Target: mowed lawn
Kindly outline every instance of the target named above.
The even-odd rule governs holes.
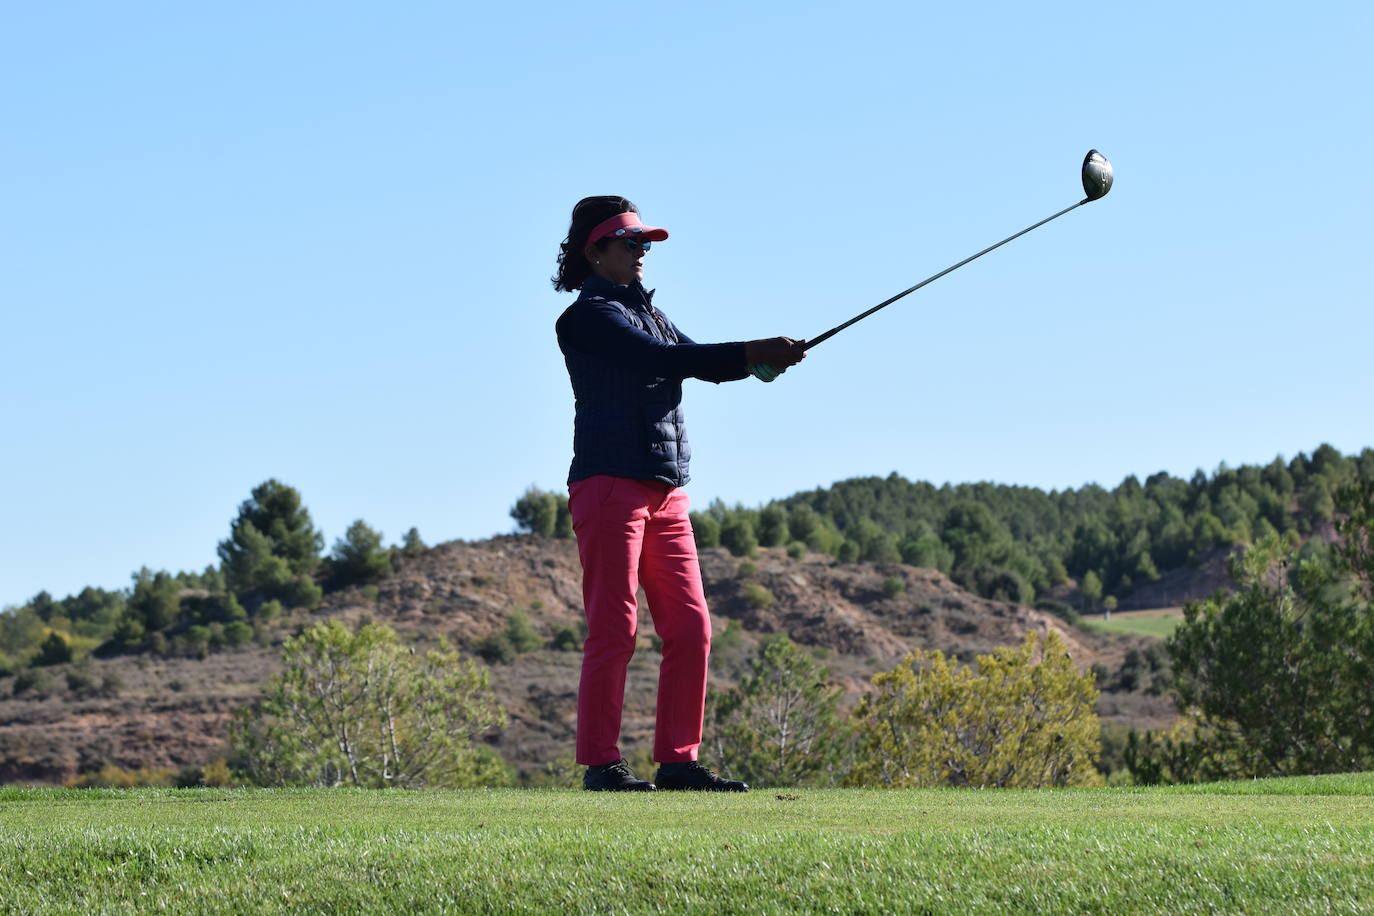
[[[1171,635],[1183,619],[1182,608],[1162,608],[1138,611],[1114,612],[1109,619],[1104,619],[1103,614],[1083,615],[1084,622],[1091,628],[1104,632],[1118,632],[1157,637],[1163,639]]]
[[[226,790],[0,790],[0,912],[348,913],[375,912],[822,912],[1329,913],[1374,911],[1374,774],[1170,788],[1039,791],[913,790],[759,790],[743,795],[657,794],[617,795],[564,790],[409,792]]]

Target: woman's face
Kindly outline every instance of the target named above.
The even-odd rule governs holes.
[[[642,281],[644,273],[643,262],[649,243],[625,238],[614,238],[603,248],[593,248],[591,254],[592,268],[606,279],[618,285],[629,285],[637,281]]]

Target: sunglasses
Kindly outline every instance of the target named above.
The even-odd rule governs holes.
[[[624,243],[627,249],[633,253],[647,252],[651,249],[652,242],[648,240],[642,240],[626,237],[619,240]]]

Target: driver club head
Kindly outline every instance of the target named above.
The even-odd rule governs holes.
[[[1109,161],[1100,153],[1093,148],[1087,154],[1082,165],[1081,175],[1083,188],[1086,195],[1086,201],[1094,201],[1106,195],[1111,190],[1113,179],[1113,170]]]

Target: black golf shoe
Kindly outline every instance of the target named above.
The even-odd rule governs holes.
[[[637,779],[623,758],[610,764],[589,766],[584,775],[584,789],[592,791],[654,791],[657,787],[652,783]]]
[[[655,778],[655,784],[662,790],[689,790],[746,792],[749,788],[746,782],[724,779],[696,761],[676,763],[664,763],[659,765]]]

